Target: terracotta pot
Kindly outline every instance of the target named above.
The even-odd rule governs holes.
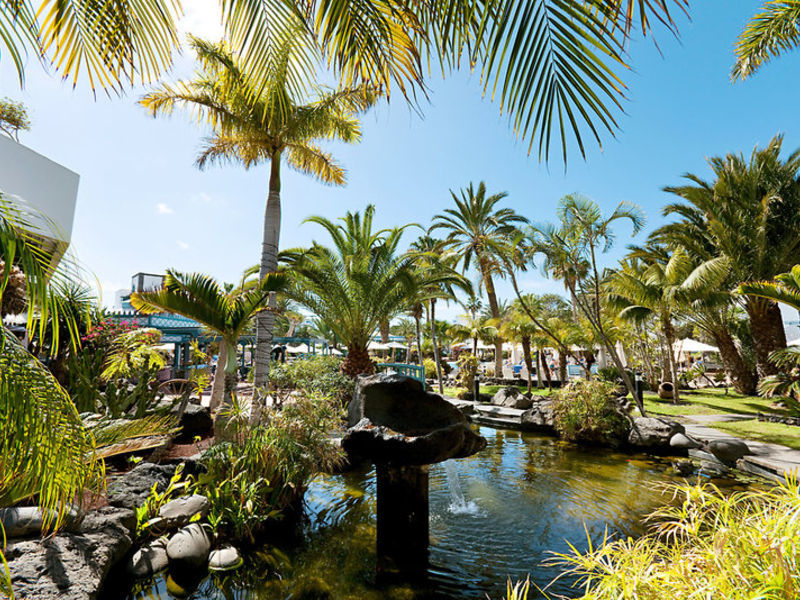
[[[665,381],[660,384],[658,388],[658,394],[659,398],[664,399],[674,399],[674,385],[670,382]]]

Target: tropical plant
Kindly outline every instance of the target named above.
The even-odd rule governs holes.
[[[615,385],[600,380],[577,380],[558,390],[555,395],[554,414],[554,426],[560,436],[568,441],[592,444],[608,444],[614,446],[621,444],[629,427],[627,416],[622,413],[615,399]]]
[[[772,353],[772,360],[781,371],[777,374],[765,377],[759,383],[758,389],[761,394],[767,397],[773,397],[778,396],[783,398],[783,402],[792,413],[796,415],[800,414],[800,347],[792,346]]]
[[[289,68],[293,89],[301,89],[313,80],[314,46],[319,45],[322,63],[351,88],[365,84],[404,97],[413,103],[425,90],[426,66],[439,65],[444,75],[464,65],[479,71],[483,91],[496,90],[502,114],[511,114],[514,132],[530,140],[529,150],[537,137],[540,156],[549,156],[552,130],[557,130],[564,158],[571,139],[583,155],[587,134],[600,143],[602,132],[614,133],[625,93],[620,74],[626,70],[626,44],[634,30],[649,35],[656,23],[676,34],[675,14],[688,12],[688,0],[608,0],[601,3],[543,0],[532,3],[507,0],[479,4],[458,0],[435,4],[387,2],[383,0],[339,0],[335,2],[284,2],[277,0],[220,0],[220,17],[226,34],[254,79],[266,80],[281,40],[301,37],[308,48]],[[80,74],[85,75],[93,88],[120,89],[123,85],[151,81],[168,69],[178,42],[176,25],[182,10],[177,0],[119,1],[112,5],[96,0],[46,0],[38,6],[30,0],[11,0],[0,7],[0,39],[22,82],[27,48],[51,63],[75,84]]]
[[[774,281],[766,281],[742,283],[739,287],[737,291],[741,294],[769,299],[786,305],[796,310],[800,311],[800,265],[794,265],[789,272],[779,274],[774,277]]]
[[[456,287],[468,294],[472,294],[472,287],[469,281],[453,269],[454,257],[446,252],[442,242],[428,235],[423,235],[411,245],[410,250],[415,258],[417,271],[416,276],[419,281],[417,304],[426,303],[426,311],[435,368],[430,370],[426,369],[426,373],[436,374],[440,394],[444,394],[441,359],[436,324],[436,314],[435,310],[437,300],[454,300]],[[419,349],[420,358],[423,353]]]
[[[141,103],[154,115],[171,113],[177,105],[185,108],[210,125],[213,131],[196,160],[200,169],[213,162],[236,162],[248,169],[265,162],[270,162],[268,193],[265,210],[259,279],[277,270],[281,212],[281,165],[285,161],[288,166],[328,184],[344,185],[346,170],[316,143],[321,139],[334,139],[350,143],[358,142],[362,133],[356,114],[367,109],[375,101],[375,94],[366,88],[331,90],[316,89],[315,97],[309,99],[298,93],[292,70],[296,62],[308,60],[313,51],[309,46],[309,40],[298,21],[292,35],[270,41],[273,53],[262,78],[255,78],[242,61],[225,43],[214,44],[191,37],[191,45],[201,66],[192,80],[162,85],[142,98]],[[258,390],[267,386],[275,313],[266,310],[257,316],[254,385]]]
[[[507,197],[507,193],[501,192],[487,197],[485,182],[480,182],[476,190],[471,183],[457,195],[451,189],[451,195],[457,207],[445,209],[443,214],[435,216],[430,231],[441,229],[446,233],[444,246],[458,256],[463,272],[467,271],[474,262],[486,293],[492,318],[499,319],[501,315],[494,283],[494,277],[503,277],[503,263],[499,256],[508,251],[507,239],[516,235],[518,226],[527,223],[527,219],[508,208],[497,208],[498,203]],[[495,342],[495,372],[499,373],[502,369],[502,339],[498,338]]]
[[[20,102],[15,102],[8,98],[0,99],[0,131],[15,141],[19,141],[19,131],[29,131],[31,123],[25,105]]]
[[[330,471],[341,459],[341,449],[330,443],[329,434],[340,422],[339,404],[324,396],[316,395],[308,398],[302,397],[283,406],[281,410],[266,410],[261,424],[251,426],[247,419],[240,419],[233,433],[233,440],[215,444],[202,455],[208,471],[198,477],[198,490],[210,499],[209,520],[216,529],[233,534],[236,538],[253,540],[256,534],[267,521],[279,518],[283,512],[301,500],[312,477],[321,472]]]
[[[672,501],[650,515],[651,532],[637,539],[629,538],[616,539],[607,534],[598,546],[589,539],[589,552],[581,553],[573,547],[570,553],[556,555],[551,564],[580,579],[577,585],[583,592],[583,600],[608,600],[624,598],[705,598],[788,600],[798,597],[800,574],[794,543],[800,534],[800,521],[796,518],[800,508],[800,490],[796,477],[792,476],[774,486],[743,491],[722,490],[711,484],[678,485],[671,488]]]
[[[474,316],[465,314],[460,317],[461,322],[453,324],[448,328],[447,333],[455,342],[462,342],[468,340],[472,342],[472,354],[477,357],[478,342],[482,341],[487,343],[497,338],[497,328],[484,316]]]
[[[181,315],[196,321],[221,337],[218,365],[212,392],[211,409],[216,410],[224,397],[230,405],[235,394],[237,379],[236,347],[240,336],[253,318],[261,311],[269,310],[270,295],[283,287],[285,278],[272,272],[259,281],[257,285],[228,292],[213,278],[200,274],[185,274],[169,269],[159,290],[131,294],[131,303],[134,308],[146,314],[168,312]]]
[[[770,280],[778,274],[789,270],[795,263],[800,252],[800,150],[793,151],[785,160],[781,158],[782,136],[775,136],[766,147],[754,149],[749,158],[734,153],[708,159],[715,180],[705,181],[694,175],[686,175],[690,185],[664,188],[685,201],[665,207],[665,214],[677,214],[680,220],[661,227],[653,233],[654,239],[674,246],[681,245],[699,264],[698,276],[719,277],[719,272],[727,273],[731,288],[755,280]],[[750,320],[758,367],[760,375],[774,374],[776,370],[769,360],[770,353],[787,345],[781,313],[777,303],[770,299],[747,295],[741,300]]]
[[[747,78],[772,59],[798,47],[800,43],[800,0],[767,0],[762,7],[748,22],[738,39],[735,50],[736,60],[731,75],[734,81]]]
[[[525,362],[527,370],[527,390],[530,394],[532,387],[531,373],[533,373],[533,363],[531,351],[531,345],[532,337],[539,333],[539,329],[530,319],[527,314],[515,307],[507,315],[499,324],[498,332],[501,338],[512,342],[521,344],[523,352],[523,358]],[[541,372],[537,364],[537,372]]]
[[[339,224],[319,216],[310,217],[306,222],[318,224],[330,235],[333,247],[327,247],[315,242],[307,249],[298,248],[284,251],[281,257],[287,266],[286,272],[291,284],[286,294],[328,324],[349,351],[342,364],[342,372],[351,376],[375,371],[367,350],[367,346],[381,323],[399,314],[417,294],[418,287],[413,256],[398,254],[398,247],[404,231],[410,225],[373,231],[374,206],[368,205],[363,214],[347,212]]]
[[[354,389],[354,380],[349,376],[343,373],[341,368],[342,360],[334,356],[323,356],[319,355],[296,360],[288,365],[289,378],[293,386],[308,398],[323,394],[343,406],[347,404],[352,397]]]
[[[0,426],[4,432],[0,444],[0,506],[7,507],[35,497],[44,514],[45,527],[58,528],[68,508],[86,490],[99,491],[103,484],[103,462],[95,455],[95,439],[85,428],[74,406],[65,392],[46,368],[20,346],[12,336],[6,336],[0,347]]]
[[[558,204],[559,227],[543,226],[532,228],[529,237],[532,258],[540,254],[544,256],[543,271],[561,280],[569,294],[574,308],[584,319],[621,374],[626,387],[636,401],[641,414],[645,410],[635,391],[633,384],[625,371],[610,330],[612,325],[603,313],[602,277],[598,263],[598,253],[606,253],[612,246],[615,239],[612,226],[616,222],[624,219],[631,222],[634,236],[644,225],[644,215],[636,205],[622,201],[609,216],[604,216],[598,204],[588,198],[577,195],[567,195]]]

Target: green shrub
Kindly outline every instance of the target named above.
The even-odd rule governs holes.
[[[308,396],[322,394],[337,401],[342,405],[347,403],[352,398],[355,382],[352,378],[342,373],[340,368],[342,360],[338,357],[320,355],[297,360],[289,365],[289,373],[294,387]]]
[[[469,354],[464,354],[459,358],[458,365],[459,368],[458,375],[459,386],[464,387],[471,391],[473,388],[474,380],[476,375],[479,362],[476,356]]]
[[[310,480],[318,473],[332,469],[341,458],[341,449],[331,443],[329,435],[339,424],[340,414],[339,403],[325,396],[318,395],[307,398],[300,397],[278,409],[265,412],[263,424],[250,428],[247,419],[232,418],[228,421],[233,440],[216,443],[202,455],[208,471],[198,477],[198,492],[207,496],[211,504],[208,520],[214,528],[237,538],[252,540],[264,523],[281,515],[286,508],[301,499]]]
[[[800,597],[800,565],[797,546],[800,539],[800,488],[794,477],[770,490],[727,493],[710,484],[694,486],[682,485],[673,487],[674,498],[682,501],[672,503],[649,516],[654,524],[649,533],[638,539],[605,539],[601,545],[584,555],[574,550],[571,554],[559,554],[551,563],[579,577],[579,586],[589,591],[581,598],[585,600],[688,598],[709,598],[731,600],[792,600]]]
[[[426,378],[437,378],[437,372],[436,365],[434,360],[426,357],[423,361],[423,365],[425,370],[425,374]]]
[[[620,411],[615,399],[615,385],[597,380],[578,380],[555,392],[554,424],[557,431],[562,438],[569,441],[582,443],[618,445],[628,431],[628,421]]]

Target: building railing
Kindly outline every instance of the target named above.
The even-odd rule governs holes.
[[[424,366],[399,363],[378,363],[376,367],[378,371],[388,372],[392,372],[413,378],[425,383],[425,370]]]

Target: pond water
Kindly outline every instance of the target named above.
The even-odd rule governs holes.
[[[681,481],[668,460],[614,452],[604,449],[581,449],[552,438],[517,432],[480,428],[480,432],[488,441],[488,447],[478,455],[447,465],[432,465],[430,472],[431,535],[430,568],[425,581],[409,584],[377,584],[375,577],[375,471],[368,468],[341,475],[321,477],[312,484],[307,495],[308,522],[300,539],[261,549],[247,557],[247,565],[234,574],[206,577],[188,597],[200,600],[314,600],[429,599],[452,598],[500,600],[504,595],[506,578],[523,579],[528,575],[542,588],[559,574],[560,568],[543,564],[554,552],[568,552],[568,542],[583,550],[587,547],[587,535],[596,543],[607,532],[634,536],[642,533],[641,517],[666,501],[659,489],[662,483]],[[128,600],[169,598],[172,584],[163,574],[152,581],[139,584],[125,596]],[[571,579],[561,578],[547,590],[551,595],[580,596]],[[457,479],[463,495],[463,502],[448,481],[448,473]],[[714,483],[738,487],[742,484],[734,480]]]

